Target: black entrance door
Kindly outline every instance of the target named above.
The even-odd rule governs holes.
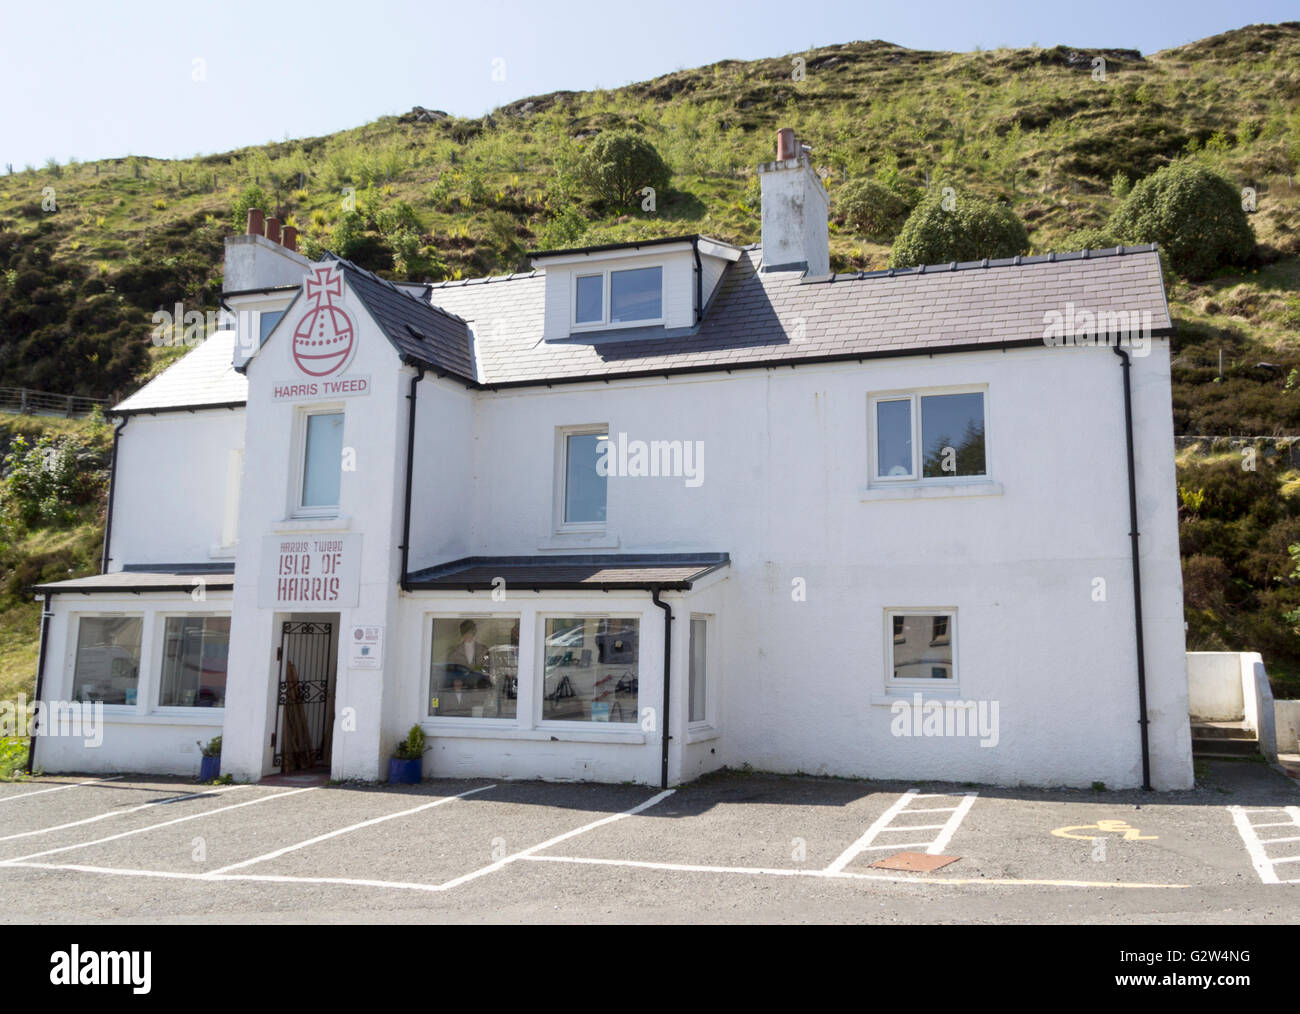
[[[333,719],[334,625],[328,622],[306,621],[287,621],[282,624],[281,645],[278,652],[280,675],[278,686],[274,763],[279,766],[282,773],[329,766]]]

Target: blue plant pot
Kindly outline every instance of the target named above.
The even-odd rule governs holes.
[[[220,755],[215,756],[202,756],[201,761],[199,780],[202,782],[208,782],[218,777],[220,772]]]
[[[390,784],[415,784],[420,782],[422,778],[422,758],[408,759],[390,758],[389,780]]]

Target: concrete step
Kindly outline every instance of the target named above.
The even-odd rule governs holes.
[[[1256,733],[1242,721],[1229,722],[1223,721],[1195,721],[1191,723],[1192,738],[1212,739],[1257,740]]]
[[[1258,740],[1220,737],[1194,737],[1192,741],[1193,757],[1227,757],[1238,758],[1258,756]]]

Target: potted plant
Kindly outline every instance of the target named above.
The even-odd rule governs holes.
[[[413,724],[405,739],[399,742],[390,761],[389,780],[390,784],[416,784],[422,780],[422,756],[430,748],[426,743],[426,736],[419,724]]]
[[[199,777],[200,782],[209,782],[217,778],[220,772],[220,758],[222,746],[222,736],[218,735],[212,738],[206,746],[198,741],[202,756]]]

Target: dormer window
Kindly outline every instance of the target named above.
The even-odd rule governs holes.
[[[575,275],[573,324],[575,329],[659,323],[663,321],[663,266],[654,266]]]

